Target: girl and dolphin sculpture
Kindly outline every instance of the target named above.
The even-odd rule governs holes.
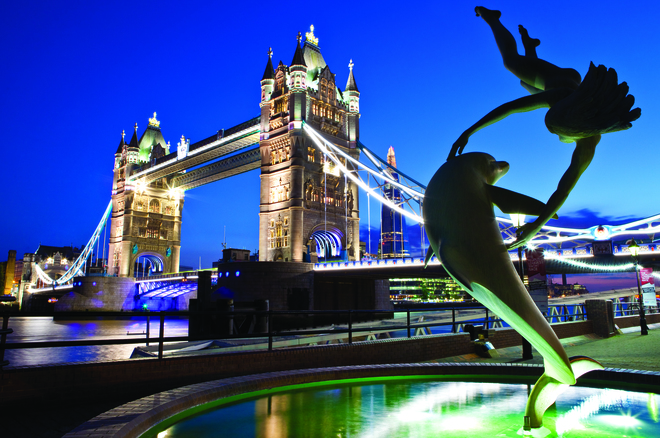
[[[520,25],[526,56],[518,55],[515,39],[499,20],[500,12],[477,6],[476,11],[491,27],[506,67],[520,79],[523,87],[533,94],[505,104],[495,109],[463,133],[453,146],[447,161],[435,174],[428,185],[424,200],[424,220],[430,244],[427,262],[435,252],[447,271],[461,287],[507,322],[531,343],[544,358],[545,372],[537,382],[528,399],[525,415],[525,427],[540,428],[545,411],[562,391],[584,373],[602,367],[598,362],[586,357],[569,358],[554,332],[531,298],[511,262],[508,250],[525,244],[551,218],[557,218],[556,213],[592,159],[601,134],[628,129],[640,115],[639,107],[631,110],[634,100],[625,83],[619,84],[615,70],[592,64],[583,82],[576,70],[560,68],[536,57],[536,48],[540,41],[529,38],[526,30]],[[546,204],[524,195],[492,185],[508,171],[509,164],[484,153],[469,153],[461,155],[469,137],[477,131],[514,113],[533,110],[539,108],[550,108],[546,116],[546,127],[564,142],[576,142],[576,149],[568,169],[561,179],[557,190]],[[537,220],[519,229],[516,241],[507,248],[502,239],[492,206],[497,205],[504,213],[520,213],[537,216]]]

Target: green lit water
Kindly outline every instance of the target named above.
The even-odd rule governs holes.
[[[245,437],[332,437],[336,438],[351,437],[520,437],[528,385],[488,383],[433,381],[419,380],[367,384],[340,385],[330,389],[326,387],[295,390],[242,401],[190,416],[161,431],[155,431],[147,436],[160,438]],[[660,395],[605,389],[570,387],[546,413],[542,433],[550,437],[646,437],[660,437],[660,426],[658,410]]]

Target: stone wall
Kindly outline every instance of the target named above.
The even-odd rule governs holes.
[[[359,342],[351,344],[337,344],[265,351],[240,352],[210,355],[166,358],[162,360],[152,359],[139,359],[105,362],[94,362],[30,367],[6,368],[0,376],[0,407],[15,403],[62,402],[69,400],[81,400],[102,394],[106,397],[129,393],[152,393],[188,384],[227,377],[277,371],[337,366],[420,362],[474,353],[474,347],[467,333],[424,336],[409,338]],[[491,332],[490,340],[498,348],[520,344],[520,336],[511,329],[496,329]],[[591,326],[589,321],[552,325],[560,337],[570,337],[588,333]]]
[[[639,327],[640,323],[639,319],[639,315],[631,315],[633,316],[618,317],[614,319],[614,322],[618,328],[622,329],[623,328],[635,327]],[[657,314],[646,314],[646,320],[647,324],[651,324],[660,323],[660,314],[656,313]]]
[[[291,310],[290,301],[295,300],[302,303],[307,302],[309,307],[294,310],[309,310],[313,305],[314,276],[312,264],[304,263],[269,262],[236,262],[218,265],[218,277],[217,286],[209,296],[201,296],[209,292],[202,293],[199,289],[197,297],[206,308],[209,304],[213,307],[218,300],[227,299],[232,299],[236,302],[252,302],[256,300],[269,300],[271,310]]]
[[[86,311],[131,311],[135,309],[136,303],[135,297],[136,291],[136,285],[133,278],[117,277],[76,277],[73,282],[80,285],[74,286],[73,290],[62,296],[55,305],[55,312]]]
[[[260,262],[237,262],[218,265],[218,277],[217,286],[210,291],[201,292],[200,288],[197,295],[202,309],[215,308],[217,301],[231,299],[236,303],[245,303],[265,300],[269,300],[270,310],[337,310],[362,309],[393,310],[389,297],[389,281],[364,277],[328,277],[315,274],[312,263]]]
[[[558,338],[562,339],[565,338],[589,334],[593,333],[593,325],[592,321],[586,320],[573,322],[552,324],[551,326]],[[495,348],[504,348],[521,345],[523,337],[514,330],[510,328],[489,329],[489,340]]]

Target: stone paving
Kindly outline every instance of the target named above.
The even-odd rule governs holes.
[[[91,437],[100,438],[136,436],[129,431],[135,429],[146,430],[148,425],[179,411],[217,398],[243,392],[314,380],[361,377],[375,375],[428,374],[448,372],[477,373],[482,366],[489,366],[489,374],[498,373],[510,374],[515,369],[514,374],[541,375],[542,357],[536,352],[533,360],[521,362],[521,347],[513,347],[498,350],[500,356],[496,359],[485,359],[473,354],[442,359],[423,364],[384,365],[328,368],[319,373],[312,370],[300,370],[249,377],[240,377],[198,384],[167,391],[136,400],[102,400],[96,404],[81,406],[53,406],[46,409],[25,410],[21,409],[3,411],[0,434],[4,438],[19,437],[52,438]],[[640,336],[638,328],[624,329],[620,335],[606,339],[597,338],[594,334],[561,340],[569,355],[585,355],[598,359],[605,367],[644,370],[631,372],[628,378],[646,378],[650,376],[660,382],[660,329],[660,324],[653,324],[648,336]]]
[[[561,341],[569,357],[579,355],[587,356],[596,359],[605,367],[655,371],[660,372],[660,329],[660,324],[650,324],[648,336],[641,336],[639,327],[633,327],[621,330],[621,335],[603,339],[595,335],[582,336],[562,339]],[[478,362],[501,363],[509,362],[522,358],[521,346],[498,349],[499,359],[485,359],[474,354],[440,359],[433,361],[437,363],[458,362]],[[543,358],[534,350],[534,358],[524,362],[543,364]]]

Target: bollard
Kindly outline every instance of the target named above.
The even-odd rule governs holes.
[[[164,316],[161,312],[160,317],[160,324],[159,341],[158,358],[159,360],[163,358],[163,352],[164,344],[163,340],[164,336]]]
[[[348,343],[351,344],[352,344],[352,312],[350,309],[348,312]]]

